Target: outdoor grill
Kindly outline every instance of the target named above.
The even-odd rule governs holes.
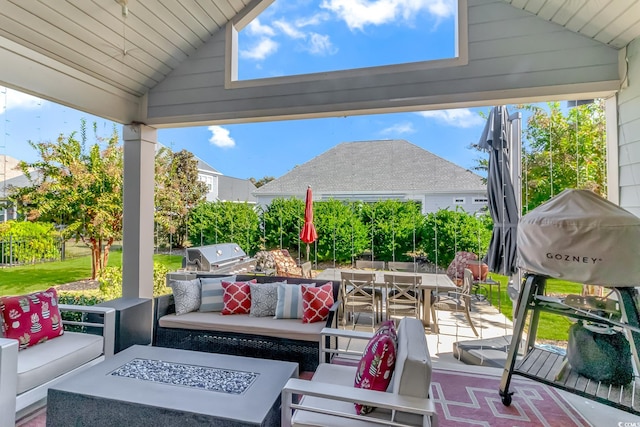
[[[224,274],[228,273],[235,274],[250,272],[255,270],[256,264],[255,258],[249,257],[236,243],[223,243],[198,247],[186,248],[186,255],[183,259],[183,266],[186,270],[193,271],[201,271]]]

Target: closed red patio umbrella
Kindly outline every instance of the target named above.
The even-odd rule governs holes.
[[[310,186],[308,186],[306,196],[305,208],[304,225],[301,231],[300,236],[300,240],[307,244],[307,262],[309,259],[309,244],[315,241],[318,237],[316,230],[313,223],[313,209],[312,194],[312,190]]]

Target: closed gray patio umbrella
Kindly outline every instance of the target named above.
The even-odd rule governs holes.
[[[508,276],[513,274],[517,271],[516,262],[517,249],[516,244],[519,215],[513,184],[511,180],[509,160],[509,152],[512,148],[509,114],[505,106],[499,106],[492,109],[479,142],[479,147],[489,152],[489,166],[487,180],[489,210],[493,220],[494,226],[489,248],[484,260],[488,265],[491,272]]]

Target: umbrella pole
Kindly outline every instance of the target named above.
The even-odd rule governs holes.
[[[310,247],[308,243],[306,245],[306,253],[307,257],[306,255],[306,260],[309,261],[310,251]]]

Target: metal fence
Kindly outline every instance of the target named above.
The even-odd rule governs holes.
[[[63,239],[55,239],[53,243],[43,245],[42,240],[37,238],[29,239],[28,238],[18,239],[9,236],[0,240],[0,267],[33,264],[52,261],[64,260],[66,255],[65,242]]]

